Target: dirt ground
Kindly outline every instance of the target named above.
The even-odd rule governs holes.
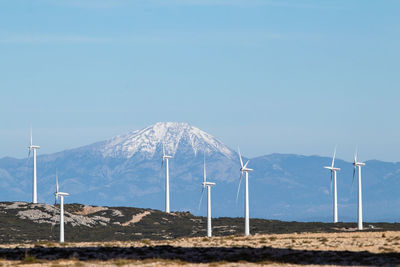
[[[320,265],[331,266],[398,266],[400,262],[400,232],[347,232],[343,233],[313,233],[291,234],[259,235],[247,237],[239,236],[230,236],[207,238],[183,238],[171,240],[155,241],[145,239],[140,241],[130,242],[82,243],[65,243],[61,245],[56,243],[17,244],[11,245],[0,245],[0,266],[14,266],[19,263],[28,266],[157,266],[163,265],[174,266],[186,265],[191,266],[243,266],[250,265],[293,266],[299,265],[314,266]]]

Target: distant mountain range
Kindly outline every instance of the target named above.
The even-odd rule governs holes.
[[[66,200],[67,203],[81,203],[94,205],[125,206],[164,210],[164,171],[161,167],[162,144],[164,143],[166,152],[174,157],[170,160],[171,192],[171,210],[182,211],[189,211],[197,215],[205,215],[206,205],[205,200],[198,211],[198,207],[201,191],[203,155],[206,154],[208,179],[217,183],[212,192],[213,208],[213,216],[243,216],[243,191],[240,192],[238,204],[235,200],[240,173],[237,153],[209,134],[186,123],[176,123],[166,122],[153,125],[144,129],[131,132],[107,140],[82,147],[46,155],[38,155],[38,202],[50,203],[54,202],[55,174],[57,168],[62,190],[71,194]],[[332,196],[330,192],[330,172],[322,167],[330,164],[331,159],[326,157],[282,154],[272,154],[250,159],[249,167],[254,169],[249,178],[250,204],[250,216],[261,218],[304,221],[330,221],[332,216]],[[400,163],[392,163],[373,160],[366,162],[363,172],[364,219],[368,221],[400,221]],[[31,201],[32,183],[32,160],[10,158],[0,158],[0,193],[2,201]],[[351,193],[352,181],[352,163],[337,159],[335,164],[342,170],[338,174],[338,189],[339,221],[356,221],[357,187]]]

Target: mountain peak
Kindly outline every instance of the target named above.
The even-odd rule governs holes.
[[[167,154],[173,155],[177,152],[178,148],[187,151],[192,151],[196,156],[198,152],[209,153],[220,153],[230,158],[234,157],[234,152],[213,136],[187,123],[181,122],[158,122],[158,123],[140,130],[136,130],[122,135],[117,136],[105,142],[100,150],[105,157],[121,157],[130,158],[137,153],[142,153],[147,158],[152,158],[161,149],[163,143]]]

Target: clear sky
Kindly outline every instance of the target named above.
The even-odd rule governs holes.
[[[374,159],[400,161],[400,127],[397,118],[400,113],[400,52],[400,1],[344,0],[338,1],[272,0],[9,0],[1,0],[0,6],[0,156],[26,157],[30,125],[33,125],[35,143],[42,146],[40,153],[51,153],[103,140],[130,130],[140,129],[159,121],[177,121],[188,122],[214,135],[233,148],[239,144],[246,156],[252,157],[276,152],[304,154],[331,155],[334,146],[338,143],[338,157],[350,161],[356,145],[360,148],[360,160]]]

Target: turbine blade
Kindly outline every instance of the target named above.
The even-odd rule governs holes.
[[[164,159],[165,153],[164,141],[162,144],[163,157]]]
[[[332,184],[333,176],[332,178],[333,174],[331,170],[330,184],[330,195],[332,195]]]
[[[32,150],[28,149],[28,154],[25,164],[29,164],[28,163],[30,159],[31,151]]]
[[[332,169],[334,167],[334,163],[336,154],[336,150],[337,146],[335,146],[333,157],[332,162]]]
[[[249,162],[249,159],[243,167],[244,168],[246,168]]]
[[[164,159],[162,159],[161,163],[161,167],[160,168],[164,167],[163,166]]]
[[[58,182],[58,171],[56,168],[56,188],[55,197],[55,201],[54,205],[56,205],[58,200],[59,185]]]
[[[58,173],[56,169],[56,193],[60,192],[59,191],[58,177]]]
[[[206,166],[205,157],[204,155],[204,159],[203,172],[203,181],[205,184],[206,180]]]
[[[31,125],[30,132],[30,145],[31,147],[33,143],[32,138],[32,127]]]
[[[354,155],[354,163],[358,162],[357,161],[357,155],[358,151],[357,153],[357,147],[356,147]]]
[[[204,187],[203,187],[200,199],[198,207],[198,210],[200,210],[201,203],[203,198],[204,192]]]
[[[243,167],[243,163],[241,154],[239,146],[238,147],[238,152],[241,166],[242,169]]]
[[[240,187],[243,175],[243,172],[241,172],[240,180],[239,183],[237,193],[236,200],[236,204],[238,200],[239,190],[240,192]]]
[[[356,171],[356,165],[354,165],[353,174],[353,178],[352,182],[351,193],[353,192],[354,182],[355,175]]]

